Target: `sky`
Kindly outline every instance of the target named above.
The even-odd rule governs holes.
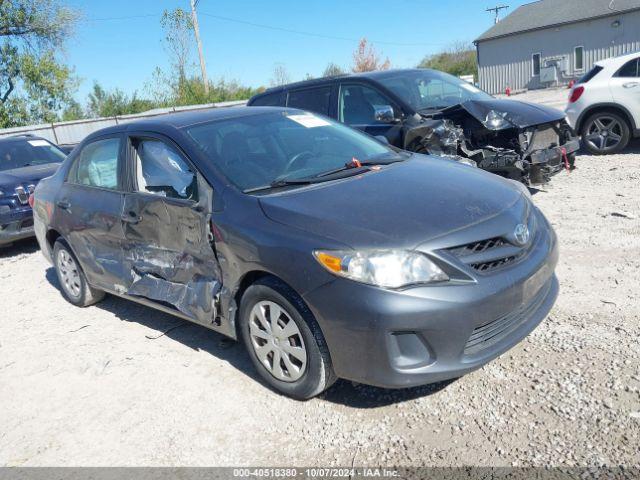
[[[527,1],[467,0],[199,0],[198,7],[200,29],[208,75],[212,79],[236,80],[245,86],[268,86],[276,65],[283,65],[293,81],[302,79],[308,74],[319,76],[330,61],[348,69],[359,38],[365,37],[397,68],[414,67],[425,56],[459,41],[471,42],[493,24],[493,16],[484,9],[500,4],[510,5],[509,12]],[[65,0],[68,4],[80,10],[81,18],[75,33],[68,41],[64,57],[81,81],[77,97],[82,102],[96,80],[107,89],[118,88],[131,95],[135,90],[143,97],[156,67],[167,68],[169,58],[164,46],[160,18],[164,10],[178,8],[189,9],[189,0]],[[198,73],[197,54],[194,41],[193,57],[194,73]]]

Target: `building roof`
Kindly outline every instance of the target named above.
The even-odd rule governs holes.
[[[519,7],[498,23],[477,38],[475,42],[479,42],[533,30],[579,22],[609,16],[640,9],[640,0],[540,0]]]

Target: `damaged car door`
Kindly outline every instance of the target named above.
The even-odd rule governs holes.
[[[221,286],[221,276],[212,241],[211,229],[212,189],[187,159],[180,149],[167,138],[143,133],[128,135],[128,166],[129,192],[125,194],[122,218],[125,241],[123,252],[124,277],[125,283],[122,293],[132,296],[141,297],[169,308],[189,319],[211,327],[216,317],[216,299]]]
[[[56,222],[82,265],[84,265],[87,279],[92,285],[110,291],[120,282],[122,259],[122,246],[124,238],[121,219],[123,201],[122,136],[118,134],[99,138],[86,144],[75,157],[64,183],[56,197],[55,206]]]

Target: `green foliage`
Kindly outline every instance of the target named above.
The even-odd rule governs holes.
[[[56,121],[59,117],[58,112],[71,102],[71,94],[77,85],[72,70],[61,62],[59,56],[64,46],[65,39],[70,35],[77,20],[77,13],[61,5],[58,0],[0,0],[0,128],[22,125],[26,123],[38,123]]]
[[[436,54],[430,55],[424,58],[417,67],[422,68],[429,68],[442,71],[456,76],[469,75],[474,75],[474,78],[478,78],[476,51],[474,48],[463,43],[457,43],[445,50]]]
[[[93,87],[93,91],[88,95],[87,108],[87,112],[90,117],[107,117],[139,113],[154,108],[155,104],[151,101],[142,99],[138,97],[136,92],[130,97],[120,90],[116,89],[111,91],[106,91],[101,85],[96,82]]]
[[[330,62],[326,67],[322,75],[322,77],[331,77],[345,74],[346,73],[341,67],[336,64],[332,62]]]

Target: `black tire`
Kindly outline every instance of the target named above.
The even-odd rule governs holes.
[[[259,280],[248,288],[242,296],[239,315],[240,334],[251,359],[257,371],[267,384],[275,390],[293,398],[301,400],[309,399],[319,394],[331,386],[337,379],[331,365],[330,355],[322,333],[312,313],[301,298],[289,287],[282,282],[272,277],[267,277]],[[286,320],[295,322],[299,334],[304,342],[302,346],[306,351],[306,365],[301,377],[295,380],[285,381],[276,378],[258,357],[252,338],[250,332],[250,324],[253,310],[258,304],[271,301],[284,310]],[[287,342],[294,341],[292,336]]]
[[[631,136],[630,128],[627,119],[615,112],[611,111],[600,111],[588,117],[583,123],[581,129],[581,135],[584,147],[592,154],[599,155],[615,154],[625,149],[629,143]],[[598,127],[598,123],[604,127],[605,136],[600,135],[601,128]],[[612,134],[620,138],[618,141],[612,140]]]
[[[59,238],[55,243],[53,251],[53,259],[56,272],[64,298],[72,304],[80,307],[84,307],[92,305],[103,299],[106,294],[102,291],[94,288],[89,285],[77,259],[66,242]],[[73,286],[69,286],[71,282],[69,279],[70,272],[65,277],[64,270],[70,270],[74,275]],[[63,262],[63,258],[69,259],[70,258],[72,262]]]

